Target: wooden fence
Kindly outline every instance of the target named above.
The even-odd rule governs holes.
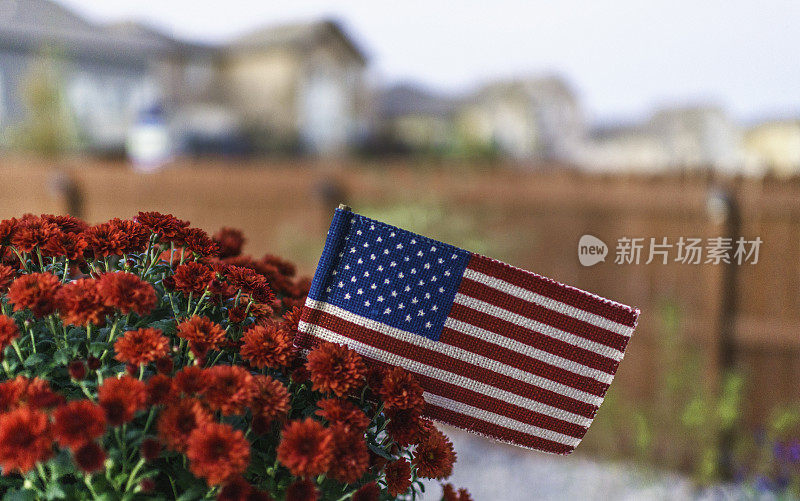
[[[642,309],[640,324],[614,384],[625,401],[651,401],[659,398],[655,383],[665,370],[663,337],[673,328],[680,339],[670,350],[695,350],[700,356],[702,378],[696,383],[711,388],[719,382],[720,309],[723,293],[723,265],[677,263],[674,247],[668,264],[647,263],[647,244],[640,264],[614,264],[616,244],[621,237],[676,241],[680,236],[706,238],[724,236],[725,227],[708,215],[707,202],[717,182],[707,175],[658,177],[606,176],[454,165],[429,168],[414,165],[362,163],[350,166],[312,162],[252,163],[210,162],[184,163],[154,174],[138,174],[122,166],[75,159],[54,164],[41,161],[0,159],[0,218],[28,212],[64,212],[68,206],[64,186],[76,186],[70,204],[82,208],[84,218],[95,223],[113,217],[132,217],[139,209],[170,212],[212,232],[225,224],[244,229],[248,238],[246,250],[252,254],[275,253],[294,259],[307,274],[313,272],[334,204],[344,200],[358,211],[488,255]],[[761,422],[776,404],[800,400],[800,387],[800,183],[735,179],[718,186],[731,190],[740,206],[744,238],[762,238],[758,262],[737,267],[738,302],[731,332],[737,366],[748,376],[744,414],[749,423]],[[577,255],[578,239],[585,234],[595,235],[610,246],[607,261],[588,268],[580,265]]]

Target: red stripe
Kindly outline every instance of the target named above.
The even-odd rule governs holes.
[[[481,434],[518,445],[548,452],[560,454],[568,454],[575,449],[571,446],[530,435],[482,420],[431,404],[426,404],[426,415],[433,419]]]
[[[455,400],[522,422],[554,430],[567,435],[581,438],[586,431],[585,427],[536,412],[503,400],[485,395],[481,393],[422,374],[414,372],[421,385],[428,391]],[[339,319],[333,315],[324,314],[325,318],[320,318],[317,324],[327,329],[340,333],[332,324],[345,327],[346,336],[354,340],[371,345],[370,340],[374,340],[375,332]],[[311,348],[318,342],[319,338],[300,332],[295,340],[296,344],[303,348]],[[410,354],[402,347],[400,353],[395,353],[396,346],[386,346],[382,344],[380,348],[407,358],[416,359],[415,354]],[[420,351],[427,357],[422,359],[422,363],[436,366],[430,358],[433,352],[416,347]],[[592,412],[584,417],[593,418],[597,408],[581,402],[580,403],[591,408]],[[379,335],[386,340],[393,340],[383,335]],[[469,373],[463,376],[474,379]],[[517,380],[513,380],[519,385],[524,384]],[[507,387],[502,389],[515,393]],[[527,398],[536,399],[528,394]],[[409,344],[397,341],[401,344]],[[449,357],[444,358],[454,360]]]
[[[529,302],[493,288],[479,282],[464,277],[459,288],[458,292],[473,298],[480,300],[535,321],[541,322],[585,339],[608,346],[623,352],[630,338],[549,309],[535,303]]]
[[[601,397],[605,395],[609,385],[593,378],[574,373],[570,371],[524,355],[518,352],[445,327],[440,335],[439,342],[443,342],[470,352],[478,354],[491,353],[492,359],[527,372]]]
[[[533,292],[538,293],[553,299],[630,327],[635,325],[638,314],[633,310],[626,306],[605,301],[588,293],[541,276],[477,254],[473,254],[468,265],[468,268],[505,281]]]
[[[554,338],[533,330],[528,329],[488,314],[483,313],[460,304],[454,303],[448,316],[491,332],[500,333],[505,336],[538,349],[613,375],[616,371],[619,362],[594,352]]]
[[[463,361],[392,337],[345,320],[326,312],[319,312],[315,324],[351,339],[380,349],[454,374],[458,376],[471,379],[575,414],[589,418],[593,417],[598,407],[569,397]]]

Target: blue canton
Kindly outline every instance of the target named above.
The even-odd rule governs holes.
[[[331,226],[321,260],[309,294],[312,299],[326,302],[358,315],[437,341],[472,253],[338,208]]]

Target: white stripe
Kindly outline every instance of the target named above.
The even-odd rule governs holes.
[[[330,342],[345,344],[366,357],[381,361],[394,366],[400,366],[412,372],[423,375],[474,391],[483,395],[564,421],[588,428],[592,421],[591,419],[526,398],[474,380],[409,359],[351,339],[324,328],[301,322],[298,327],[300,331]]]
[[[534,436],[573,447],[577,447],[581,440],[555,431],[530,425],[481,409],[444,397],[427,392],[423,392],[425,401],[434,405],[490,423],[494,424],[529,435]]]
[[[515,324],[528,329],[533,330],[554,338],[594,352],[598,354],[619,361],[623,358],[623,353],[606,345],[589,340],[554,327],[522,316],[488,303],[457,292],[455,296],[455,302],[476,310]]]
[[[462,333],[517,352],[525,356],[574,373],[583,376],[592,378],[602,383],[609,384],[613,381],[614,375],[584,365],[539,349],[465,322],[450,317],[445,320],[444,326]]]
[[[464,277],[526,301],[534,303],[549,309],[612,332],[629,337],[633,334],[634,328],[619,323],[604,317],[530,291],[495,277],[490,276],[471,269],[466,269],[463,275]]]
[[[602,403],[603,398],[573,387],[528,372],[487,357],[441,342],[434,341],[423,336],[402,330],[388,325],[356,314],[330,304],[308,299],[306,303],[307,307],[325,312],[368,329],[379,332],[398,340],[409,343],[424,349],[442,354],[462,361],[512,378],[591,405],[598,406]]]

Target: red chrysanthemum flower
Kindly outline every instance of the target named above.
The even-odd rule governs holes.
[[[307,359],[307,366],[314,389],[326,393],[333,393],[338,396],[342,396],[349,391],[358,389],[363,386],[367,369],[360,355],[346,346],[327,342],[323,342],[309,352]]]
[[[293,475],[304,477],[319,475],[327,470],[332,454],[333,438],[330,430],[325,428],[318,422],[309,417],[302,421],[293,421],[287,424],[283,431],[280,444],[277,449],[277,457],[281,464],[287,467]]]
[[[290,332],[295,333],[297,332],[300,320],[302,313],[302,308],[297,307],[293,307],[289,312],[284,313],[283,318],[285,322],[284,325]]]
[[[385,413],[389,421],[386,426],[386,430],[390,437],[402,447],[418,443],[424,439],[430,432],[433,428],[430,421],[421,417],[418,412],[413,410],[395,409],[387,409]]]
[[[191,293],[198,297],[201,295],[214,279],[216,275],[212,269],[205,265],[194,261],[191,261],[177,267],[172,277],[175,289],[187,295]]]
[[[87,223],[80,219],[70,215],[60,215],[44,214],[40,217],[47,222],[54,224],[63,232],[69,234],[79,234],[90,227]]]
[[[413,462],[416,467],[418,477],[433,479],[444,479],[451,475],[453,466],[456,460],[456,454],[454,450],[453,445],[447,437],[438,430],[434,429],[429,433],[428,437],[418,445],[413,454]]]
[[[246,360],[254,367],[259,369],[268,368],[278,368],[287,366],[291,360],[293,353],[293,346],[289,335],[286,331],[279,328],[274,322],[267,326],[255,325],[243,333],[243,344],[240,350],[241,357]]]
[[[15,379],[0,382],[0,414],[4,413],[12,409],[19,407],[21,403],[21,398],[27,384],[27,379],[22,376],[17,376]]]
[[[419,384],[411,373],[402,367],[396,367],[385,372],[379,393],[387,409],[409,409],[421,412],[424,407],[423,389]]]
[[[243,477],[239,476],[228,480],[222,487],[219,492],[216,499],[218,501],[248,501],[252,491],[252,486]]]
[[[289,485],[286,492],[285,501],[317,501],[319,497],[319,492],[315,484],[311,480],[305,479],[300,479]]]
[[[106,420],[104,411],[100,406],[88,400],[74,400],[56,409],[54,413],[54,420],[53,429],[56,441],[64,447],[76,448],[103,435],[106,428]]]
[[[161,329],[151,328],[141,328],[135,331],[128,331],[114,343],[114,348],[117,354],[114,359],[137,366],[145,365],[167,355],[169,348],[169,339],[162,335]]]
[[[380,497],[380,490],[376,483],[377,482],[372,481],[364,485],[355,492],[351,498],[351,501],[378,501]]]
[[[12,318],[5,315],[0,315],[0,357],[2,356],[2,352],[7,346],[11,345],[13,341],[19,337],[19,330],[17,324]]]
[[[196,366],[186,366],[176,373],[173,379],[173,388],[178,396],[186,396],[191,397],[198,396],[205,392],[208,382],[204,370]]]
[[[348,484],[354,483],[365,474],[370,464],[370,457],[363,434],[349,433],[346,428],[340,425],[335,425],[330,428],[333,438],[332,455],[328,470],[327,475],[343,483]]]
[[[118,218],[114,218],[108,222],[110,226],[126,235],[126,244],[120,249],[124,253],[143,252],[146,248],[150,234],[150,230],[136,221],[130,220],[123,220]]]
[[[412,484],[411,477],[411,466],[407,459],[402,458],[388,464],[385,469],[385,475],[387,483],[387,488],[390,495],[396,497],[408,491]]]
[[[60,280],[54,275],[50,273],[30,273],[32,274],[23,275],[15,279],[10,286],[7,294],[8,298],[14,305],[14,311],[19,311],[27,308],[31,310],[35,316],[40,318],[50,314],[55,310],[57,293],[60,291]]]
[[[5,475],[15,472],[24,474],[31,470],[37,462],[44,462],[53,455],[52,438],[47,415],[42,412],[26,407],[22,407],[0,415],[0,465]]]
[[[186,248],[190,251],[197,255],[207,257],[211,256],[215,257],[219,255],[219,245],[203,230],[199,228],[189,228],[183,232],[183,240]]]
[[[68,363],[68,372],[71,378],[77,381],[83,380],[86,375],[86,364],[81,360],[74,360]]]
[[[190,469],[196,476],[205,478],[210,485],[218,485],[244,472],[248,466],[250,455],[250,445],[242,431],[233,429],[229,424],[207,423],[197,429],[190,435],[187,446],[187,456],[190,461]]]
[[[253,400],[257,390],[254,378],[247,370],[240,366],[218,365],[209,368],[204,371],[207,382],[205,393],[205,401],[211,409],[219,410],[225,415],[239,414],[244,412]]]
[[[157,426],[159,437],[164,444],[171,449],[178,452],[185,452],[189,437],[194,430],[212,420],[210,415],[196,399],[187,398],[170,403],[160,414]]]
[[[163,449],[161,442],[155,439],[151,438],[146,438],[142,443],[140,449],[140,454],[142,458],[146,461],[151,461],[159,457]]]
[[[30,407],[35,409],[46,410],[51,409],[63,404],[65,400],[63,396],[53,391],[48,381],[40,378],[36,377],[30,379],[22,377],[22,381],[24,384],[22,395],[20,397],[20,403],[25,403]]]
[[[263,375],[255,375],[254,380],[256,391],[251,404],[251,408],[253,416],[254,427],[258,427],[260,431],[264,432],[269,425],[275,420],[284,418],[288,413],[290,409],[290,396],[288,390],[285,385],[269,376]]]
[[[236,256],[240,255],[245,240],[243,234],[240,230],[231,228],[224,227],[215,234],[213,238],[219,245],[219,254],[221,258]]]
[[[106,456],[105,452],[96,442],[92,441],[83,444],[73,452],[73,458],[78,468],[87,473],[91,473],[99,471],[103,469]]]
[[[0,264],[0,294],[7,292],[10,285],[14,280],[18,271],[11,267],[6,265]]]
[[[111,310],[106,306],[98,288],[98,280],[90,278],[81,278],[65,284],[57,293],[55,299],[59,312],[64,323],[79,326],[84,326],[90,323],[97,326],[101,326],[105,324],[106,315],[110,314]]]
[[[117,426],[132,420],[136,412],[144,407],[147,401],[147,394],[145,384],[137,379],[126,376],[119,378],[107,378],[98,389],[98,399],[100,406],[104,409],[108,423],[112,426]]]
[[[348,433],[363,435],[369,426],[371,422],[370,418],[359,408],[353,403],[345,400],[333,399],[325,399],[317,402],[318,409],[316,414],[326,419],[332,425],[336,425],[338,429],[343,430]]]
[[[14,232],[11,243],[20,251],[31,252],[36,248],[40,248],[44,246],[51,237],[56,233],[62,233],[60,229],[54,224],[46,221],[38,217],[31,217],[20,220]]]
[[[238,266],[226,266],[224,273],[226,280],[236,288],[252,296],[256,301],[269,304],[276,298],[266,278],[262,275],[251,269]]]
[[[156,368],[159,373],[167,375],[171,374],[174,368],[174,361],[170,356],[166,356],[156,360]]]
[[[157,301],[156,293],[152,285],[134,274],[125,272],[104,273],[98,280],[97,286],[106,306],[117,309],[123,314],[134,312],[141,316],[148,314],[155,308]]]
[[[164,214],[156,212],[139,212],[136,218],[136,221],[148,228],[151,232],[157,233],[162,240],[171,240],[176,241],[180,239],[185,228],[189,227],[189,222],[180,220],[171,214]]]
[[[121,255],[125,253],[130,244],[128,235],[117,226],[110,223],[106,222],[91,227],[82,233],[87,245],[88,251],[92,253],[95,258],[102,258],[114,255]]]
[[[195,315],[179,324],[177,328],[177,335],[182,338],[187,340],[194,355],[198,358],[204,358],[209,350],[214,350],[218,349],[226,337],[226,332],[221,326],[213,322],[208,318]]]
[[[53,233],[41,249],[42,255],[46,257],[64,257],[72,261],[81,260],[88,245],[85,239],[81,234],[69,233],[59,231]]]
[[[147,381],[146,386],[149,405],[167,404],[172,398],[172,380],[170,377],[163,374],[156,374]]]
[[[15,217],[10,219],[0,221],[0,246],[10,245],[14,235],[18,226],[18,221]]]

